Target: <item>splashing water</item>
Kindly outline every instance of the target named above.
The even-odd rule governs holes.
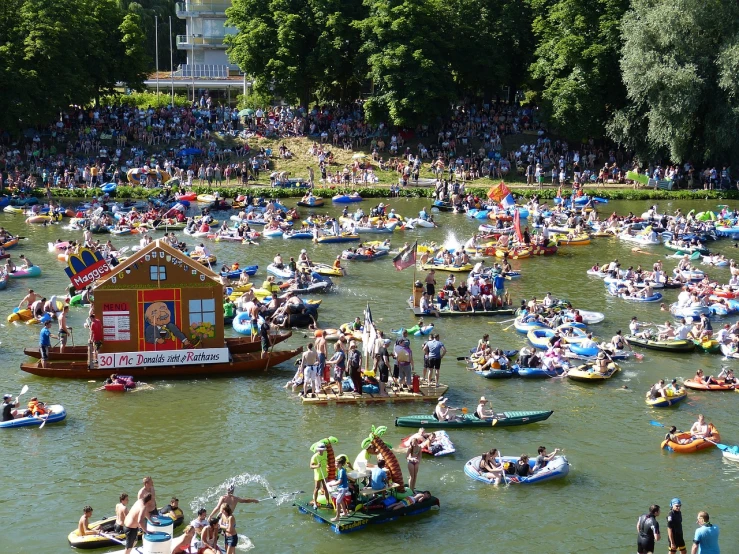
[[[236,549],[242,551],[247,551],[253,549],[255,546],[253,542],[246,536],[241,534],[237,534],[239,539]]]
[[[254,483],[261,485],[267,493],[263,496],[269,496],[270,500],[274,500],[277,507],[287,502],[292,502],[297,494],[303,493],[305,491],[285,492],[277,492],[265,478],[257,474],[245,473],[228,479],[221,484],[217,486],[209,488],[203,495],[198,496],[191,501],[189,505],[193,513],[196,513],[199,508],[208,507],[215,504],[218,498],[226,493],[229,486],[239,487]],[[244,551],[254,547],[249,539],[244,536],[245,543]]]
[[[448,231],[445,239],[442,245],[445,250],[457,251],[463,248],[463,244],[459,241],[453,231]]]
[[[237,487],[253,483],[258,483],[264,488],[269,496],[276,496],[276,494],[267,480],[260,475],[256,474],[245,473],[228,479],[218,486],[209,488],[203,495],[197,497],[190,502],[190,508],[195,514],[199,508],[214,504],[219,497],[226,494],[227,490],[230,485]]]

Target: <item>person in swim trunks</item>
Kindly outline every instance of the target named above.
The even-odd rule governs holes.
[[[683,535],[681,506],[681,502],[679,498],[673,498],[670,503],[671,508],[667,517],[668,539],[668,544],[669,548],[668,552],[675,553],[679,550],[684,554],[687,552]]]
[[[152,494],[147,492],[143,497],[139,498],[129,512],[124,521],[123,532],[125,536],[125,549],[124,554],[130,554],[137,542],[139,531],[146,528],[146,521],[149,517],[150,508],[153,497]]]

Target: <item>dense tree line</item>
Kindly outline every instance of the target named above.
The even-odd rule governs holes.
[[[544,118],[559,135],[577,141],[608,136],[627,146],[645,160],[663,156],[678,162],[731,159],[738,154],[739,82],[739,3],[734,0],[233,0],[228,23],[241,31],[230,40],[230,58],[255,79],[256,90],[306,105],[315,101],[337,101],[366,96],[365,110],[369,119],[408,127],[446,114],[452,104],[468,100],[494,100],[504,88],[512,101],[515,91],[522,91],[539,106]]]
[[[141,17],[138,13],[120,7],[115,0],[1,0],[0,5],[0,96],[3,100],[3,108],[0,112],[0,128],[14,131],[42,123],[49,123],[59,118],[59,111],[71,105],[86,105],[120,81],[136,86],[145,78],[147,63]]]
[[[735,0],[232,0],[227,23],[240,31],[229,40],[229,55],[253,80],[256,91],[263,97],[277,96],[302,105],[364,97],[367,119],[402,126],[429,123],[448,114],[452,105],[469,101],[492,101],[501,96],[513,100],[519,90],[539,108],[540,117],[556,134],[574,142],[608,136],[634,151],[643,161],[663,157],[678,162],[732,162],[739,153],[739,3]],[[5,101],[0,116],[0,128],[14,130],[53,120],[64,106],[89,103],[121,81],[136,89],[155,64],[155,19],[158,15],[160,69],[169,69],[169,16],[175,14],[175,0],[3,0],[0,4],[0,95]],[[174,16],[172,34],[182,33],[184,23]]]

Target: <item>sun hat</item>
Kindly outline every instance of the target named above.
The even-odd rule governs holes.
[[[316,446],[316,451],[325,451],[326,449],[326,448],[325,444],[322,443]]]
[[[479,402],[480,403],[486,403],[488,402],[486,398],[484,397],[486,396],[481,396]]]
[[[446,404],[446,403],[448,400],[448,398],[442,396],[438,398],[438,403],[441,404]]]

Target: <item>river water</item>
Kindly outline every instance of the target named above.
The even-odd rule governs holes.
[[[355,456],[373,424],[389,426],[385,440],[395,446],[409,430],[392,426],[396,416],[431,411],[434,404],[392,404],[369,406],[304,406],[282,388],[294,371],[290,363],[264,373],[239,377],[153,383],[155,389],[122,395],[93,391],[100,383],[45,379],[20,372],[23,346],[37,344],[37,326],[2,324],[0,352],[2,393],[16,393],[27,383],[32,395],[67,407],[67,422],[38,429],[4,430],[0,519],[9,524],[0,541],[2,553],[63,552],[85,504],[94,507],[94,520],[111,514],[121,491],[136,497],[143,475],[153,475],[160,507],[176,494],[189,519],[200,505],[212,510],[227,481],[237,482],[237,496],[278,499],[237,507],[236,517],[241,549],[264,552],[361,550],[371,541],[383,552],[400,552],[411,548],[429,552],[486,550],[507,552],[588,553],[600,551],[633,552],[636,518],[656,502],[666,515],[671,497],[682,498],[686,537],[692,537],[696,512],[706,509],[721,529],[721,543],[727,553],[739,540],[737,526],[739,465],[725,462],[717,449],[692,455],[667,454],[658,447],[665,431],[648,423],[654,419],[688,429],[699,412],[718,427],[724,443],[738,443],[739,394],[691,392],[687,402],[672,410],[651,410],[644,402],[644,392],[660,378],[690,377],[699,366],[715,374],[722,365],[721,356],[705,354],[674,355],[644,351],[644,361],[623,363],[624,371],[608,382],[593,386],[566,381],[484,380],[456,361],[487,331],[496,347],[521,348],[526,338],[496,321],[471,317],[436,320],[436,327],[449,352],[442,367],[442,381],[449,384],[450,405],[474,408],[480,395],[485,395],[497,410],[552,409],[555,414],[546,422],[512,429],[452,430],[457,453],[449,457],[422,460],[418,485],[441,498],[441,511],[339,537],[292,507],[293,491],[312,489],[309,444],[330,434],[338,438],[337,452]],[[655,255],[636,254],[617,239],[597,239],[590,246],[563,248],[557,256],[514,261],[524,278],[508,284],[514,301],[550,293],[585,309],[605,312],[607,320],[592,329],[607,340],[635,314],[642,321],[664,322],[670,315],[659,311],[659,304],[636,305],[608,297],[601,281],[584,273],[593,263],[618,258],[625,267],[662,259],[669,270],[675,265],[662,246],[649,248]],[[377,326],[387,331],[416,323],[406,306],[414,270],[396,271],[387,258],[373,263],[349,263],[350,276],[337,279],[337,292],[325,296],[319,319],[322,327],[335,327],[360,315],[369,300]],[[535,454],[538,445],[563,449],[573,467],[567,480],[530,487],[492,487],[471,480],[462,473],[465,461],[494,446],[505,455]],[[24,225],[22,216],[0,214],[0,225],[29,238],[13,254],[27,253],[45,271],[39,279],[13,282],[0,295],[0,314],[10,313],[29,285],[45,295],[62,294],[68,282],[61,265],[46,248],[48,240],[80,238],[81,233]],[[330,263],[343,245],[313,245],[307,241],[264,239],[258,247],[212,243],[220,262],[259,263],[258,283],[264,279],[266,267],[276,253],[296,256],[304,246],[314,260]],[[393,234],[394,247],[406,240],[465,240],[480,223],[455,214],[438,214],[441,228]],[[390,198],[388,205],[411,217],[428,201]],[[712,202],[661,202],[660,211],[716,208]],[[648,202],[612,202],[605,211],[642,213]],[[82,325],[87,310],[73,308],[72,323],[78,344],[87,340]],[[719,252],[734,253],[732,240],[710,244]],[[292,347],[308,343],[300,330],[285,345]],[[708,270],[709,275],[727,282],[729,269]],[[114,244],[135,245],[135,236],[115,239]],[[674,301],[677,291],[667,291],[665,301]],[[420,353],[421,339],[414,339],[414,351]],[[338,215],[338,207],[324,210]]]

